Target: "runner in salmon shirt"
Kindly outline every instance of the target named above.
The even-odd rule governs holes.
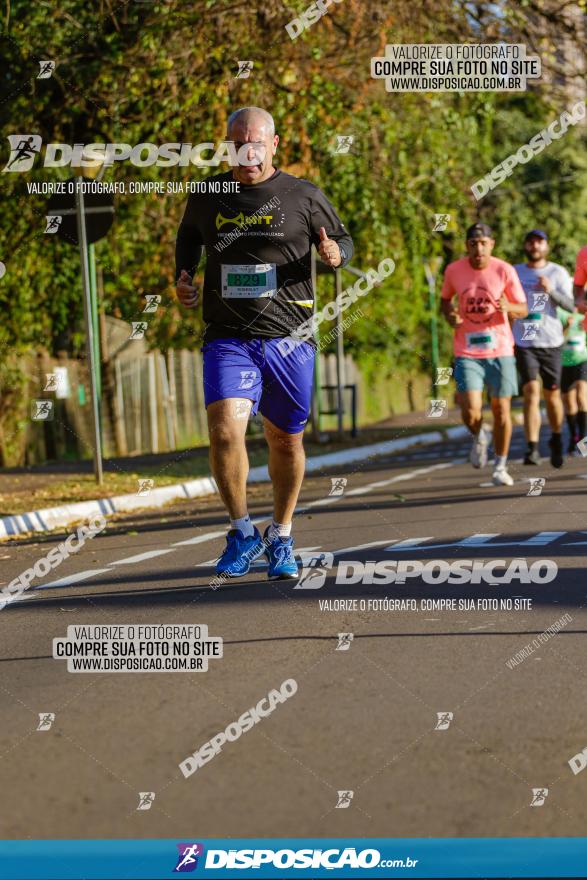
[[[455,376],[464,423],[473,435],[471,462],[475,468],[486,466],[489,435],[483,424],[482,399],[484,384],[490,389],[493,418],[493,439],[495,462],[492,477],[495,486],[513,486],[513,480],[507,470],[507,458],[512,434],[511,411],[511,397],[518,392],[513,336],[510,322],[528,315],[526,298],[516,272],[510,264],[492,256],[495,241],[491,227],[478,222],[467,230],[466,241],[468,256],[449,264],[445,271],[442,292],[441,311],[454,330]]]

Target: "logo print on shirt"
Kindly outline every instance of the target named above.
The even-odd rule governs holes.
[[[239,227],[251,225],[260,225],[262,224],[269,225],[271,220],[273,219],[273,215],[265,215],[245,217],[244,213],[241,211],[239,214],[232,218],[224,217],[220,212],[216,216],[216,228],[219,229],[226,224],[233,224]]]
[[[486,324],[496,311],[495,302],[489,291],[481,287],[478,286],[466,289],[463,294],[465,314],[467,319],[476,324]]]

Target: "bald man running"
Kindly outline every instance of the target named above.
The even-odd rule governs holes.
[[[196,307],[200,295],[191,281],[205,247],[207,259],[203,290],[204,346],[204,388],[209,430],[211,469],[230,518],[226,547],[217,564],[217,575],[233,578],[247,574],[253,561],[266,553],[270,579],[298,578],[291,533],[293,515],[304,474],[305,462],[302,438],[310,407],[315,346],[302,340],[282,355],[278,342],[291,334],[312,315],[314,304],[310,268],[311,245],[317,246],[322,261],[331,268],[346,266],[353,254],[353,243],[332,205],[316,186],[272,166],[279,141],[271,115],[259,107],[245,107],[234,112],[228,119],[228,137],[242,162],[230,172],[210,178],[207,191],[190,194],[176,242],[177,297],[187,309]],[[269,451],[269,473],[273,486],[273,521],[262,537],[250,519],[247,506],[246,484],[249,467],[244,435],[249,417],[260,410]],[[228,182],[239,182],[238,192],[226,192]]]

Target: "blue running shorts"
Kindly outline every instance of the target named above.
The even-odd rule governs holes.
[[[254,339],[224,338],[210,341],[203,346],[203,370],[205,405],[227,398],[244,398],[253,401],[252,414],[259,412],[271,422],[286,433],[295,434],[304,430],[310,409],[315,351],[315,347],[301,340],[292,347],[290,337],[287,345],[280,346],[281,339]]]
[[[473,358],[465,356],[456,357],[454,375],[458,391],[462,392],[475,390],[482,391],[485,384],[490,388],[491,397],[510,397],[518,395],[518,386],[515,357],[511,355],[492,358]]]

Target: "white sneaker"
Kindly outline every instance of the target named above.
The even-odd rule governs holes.
[[[470,462],[474,468],[482,468],[486,466],[488,458],[489,435],[488,434],[482,425],[479,433],[474,437],[470,455]]]
[[[493,472],[492,477],[492,481],[494,485],[499,486],[511,486],[514,484],[514,480],[508,472],[505,466],[503,467],[496,467]]]

